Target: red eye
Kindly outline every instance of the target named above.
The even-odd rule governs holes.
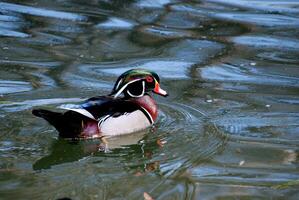
[[[147,76],[146,79],[147,82],[153,82],[153,78],[151,76]]]

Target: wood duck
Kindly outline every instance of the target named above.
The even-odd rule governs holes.
[[[85,101],[80,105],[67,106],[62,108],[68,111],[61,113],[40,109],[35,109],[32,111],[33,115],[43,118],[56,128],[58,131],[60,136],[64,138],[93,138],[107,136],[113,136],[127,134],[142,130],[154,124],[158,113],[157,105],[153,98],[149,94],[151,91],[164,97],[168,96],[167,92],[160,88],[160,77],[154,72],[142,69],[133,69],[123,73],[117,80],[111,93],[106,96],[99,96],[93,97]]]

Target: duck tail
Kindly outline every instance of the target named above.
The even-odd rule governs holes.
[[[44,119],[49,122],[49,123],[55,127],[61,137],[68,138],[75,137],[79,135],[81,131],[81,123],[82,119],[77,113],[70,111],[63,113],[55,112],[43,109],[32,109],[32,114],[36,116]]]
[[[60,113],[47,110],[43,109],[33,109],[32,112],[32,114],[38,117],[45,119],[47,121],[52,125],[60,132],[62,124],[63,118],[63,113]]]
[[[63,114],[61,113],[51,111],[43,109],[33,109],[32,112],[32,114],[38,117],[44,118],[46,120],[50,122],[54,120],[54,119],[57,120],[54,118],[59,118],[63,116]]]

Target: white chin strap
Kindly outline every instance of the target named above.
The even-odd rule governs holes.
[[[142,87],[143,85],[142,93],[139,95],[135,95],[131,94],[129,90],[126,92],[132,97],[136,97],[134,98],[141,97],[144,95],[145,91],[145,83],[146,82],[142,81]]]

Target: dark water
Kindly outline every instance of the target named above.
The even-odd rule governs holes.
[[[81,1],[77,0],[53,1],[20,1],[0,2],[0,199],[55,199],[65,197],[76,199],[143,199],[144,191],[156,199],[298,199],[299,173],[298,167],[299,101],[299,0],[213,0],[191,1],[152,0],[130,1]],[[124,71],[136,66],[156,71],[162,78],[162,85],[170,94],[169,98],[156,97],[160,108],[159,119],[154,129],[110,140],[111,152],[105,153],[99,150],[101,143],[96,140],[67,142],[57,138],[57,132],[45,122],[32,116],[30,111],[34,106],[54,109],[63,104],[76,102],[95,95],[107,94],[111,89],[118,75]]]

